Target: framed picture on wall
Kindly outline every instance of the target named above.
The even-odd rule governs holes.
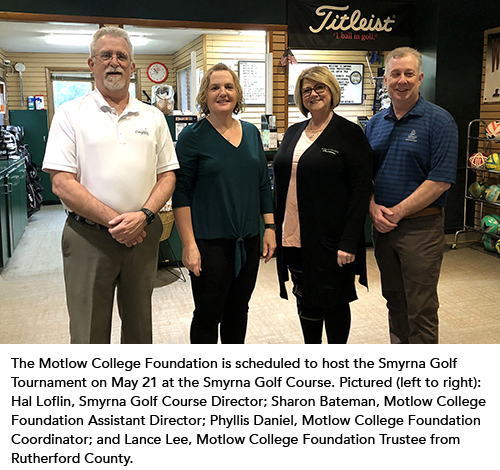
[[[487,34],[487,47],[486,60],[485,79],[483,100],[485,103],[496,102],[500,102],[500,32]]]
[[[241,86],[243,90],[243,96],[245,105],[265,105],[265,61],[238,61],[238,74]]]

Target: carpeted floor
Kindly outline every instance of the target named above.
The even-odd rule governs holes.
[[[0,317],[1,321],[0,344],[63,344],[69,342],[68,323],[65,301],[60,238],[65,216],[61,205],[45,207],[32,217],[17,249],[5,268],[0,268]],[[500,304],[499,300],[500,258],[469,247],[460,247],[455,250],[446,250],[439,289],[441,306],[440,313],[440,343],[467,344],[500,343]],[[251,303],[247,339],[248,344],[297,344],[303,342],[293,300],[286,301],[279,298],[274,259],[268,264],[262,263],[257,284]],[[189,327],[193,306],[189,281],[184,283],[166,269],[159,269],[153,298],[154,320],[154,343],[184,344],[189,342]],[[368,249],[369,292],[360,285],[358,289],[359,300],[352,303],[353,319],[349,344],[388,344],[388,335],[385,302],[381,295],[377,269],[372,249]],[[119,343],[119,317],[114,313],[112,343]]]

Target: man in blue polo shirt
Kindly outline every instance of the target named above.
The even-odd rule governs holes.
[[[457,166],[458,144],[458,131],[455,121],[447,111],[429,102],[418,93],[423,79],[421,54],[413,48],[402,47],[392,51],[386,56],[384,81],[392,101],[391,106],[377,114],[369,121],[366,134],[375,154],[374,193],[370,206],[376,257],[381,274],[382,292],[387,302],[391,344],[438,343],[438,301],[437,288],[445,243],[444,236],[444,210],[448,188],[455,182]]]

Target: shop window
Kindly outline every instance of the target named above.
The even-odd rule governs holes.
[[[95,88],[94,78],[90,72],[74,71],[67,70],[65,71],[47,71],[51,85],[49,88],[49,108],[50,118],[52,118],[53,114],[61,104],[83,96],[91,92]],[[132,76],[129,88],[130,95],[135,98],[138,95],[137,90],[139,86],[137,78],[140,72],[136,71]]]
[[[58,109],[58,107],[64,103],[85,95],[91,92],[93,88],[93,79],[91,73],[66,73],[53,73],[51,77],[52,84],[53,100],[54,111]]]
[[[177,72],[177,109],[184,111],[185,110],[189,110],[190,106],[190,66]]]
[[[176,109],[183,111],[188,111],[195,114],[197,113],[197,109],[191,109],[191,67],[187,67],[177,72],[177,80]],[[197,90],[199,90],[203,75],[203,68],[196,68],[196,76]]]
[[[85,95],[91,92],[94,87],[94,83],[92,75],[89,73],[73,72],[59,72],[51,74],[54,110],[55,110],[62,104],[66,102]],[[129,87],[129,91],[132,97],[136,98],[136,79],[134,74]]]

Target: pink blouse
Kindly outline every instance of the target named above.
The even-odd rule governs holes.
[[[284,247],[301,247],[300,230],[299,216],[297,200],[297,195],[296,180],[298,161],[306,149],[312,144],[312,140],[309,139],[304,131],[301,136],[296,145],[293,155],[291,176],[288,190],[284,217],[283,228],[283,237],[282,242]]]

